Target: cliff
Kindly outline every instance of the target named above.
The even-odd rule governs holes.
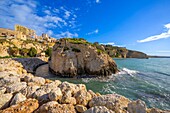
[[[117,65],[109,55],[99,50],[92,44],[83,39],[72,39],[66,38],[68,39],[60,39],[58,43],[57,42],[53,48],[51,59],[50,58],[49,65],[50,69],[54,74],[62,76],[72,77],[80,75],[84,75],[88,76],[92,75],[103,76],[107,76],[112,74],[118,72]]]
[[[103,48],[102,51],[105,51],[110,57],[117,58],[148,58],[148,55],[144,53],[139,51],[129,50],[128,49],[124,47],[120,47],[109,45],[100,45],[97,43],[95,43],[96,47],[99,49]]]

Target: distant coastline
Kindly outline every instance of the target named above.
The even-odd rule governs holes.
[[[170,58],[170,56],[154,56],[148,55],[149,58]]]

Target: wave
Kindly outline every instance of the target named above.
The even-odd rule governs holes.
[[[127,74],[132,76],[139,73],[139,71],[127,69],[128,68],[123,68],[123,70],[122,68],[118,74]]]

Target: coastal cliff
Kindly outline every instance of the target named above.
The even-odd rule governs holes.
[[[23,65],[14,59],[0,59],[0,113],[57,113],[83,113],[81,112],[88,113],[105,113],[103,112],[110,113],[165,113],[169,113],[170,111],[165,111],[155,108],[147,108],[145,102],[140,100],[133,101],[123,96],[116,94],[110,94],[102,95],[96,92],[96,93],[91,90],[86,88],[85,84],[75,84],[67,82],[62,82],[58,80],[53,81],[48,79],[45,79],[41,77],[37,77],[26,71],[23,67]]]
[[[60,39],[58,43],[57,42],[53,48],[51,59],[50,58],[49,65],[50,69],[54,74],[62,76],[72,77],[80,75],[84,75],[88,76],[92,75],[99,76],[108,76],[114,73],[118,72],[117,66],[113,59],[108,55],[105,53],[99,50],[93,45],[87,42],[86,40],[82,39],[72,39],[66,38],[68,39]]]

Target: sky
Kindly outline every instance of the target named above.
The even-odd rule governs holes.
[[[125,47],[132,50],[136,50],[144,52],[150,55],[155,55],[170,56],[170,0],[0,0],[0,27],[5,28],[14,29],[14,25],[19,24],[35,30],[36,30],[37,35],[41,35],[42,33],[46,33],[53,37],[58,39],[63,37],[78,38],[84,38],[91,42],[98,42],[104,44],[109,44],[111,45]]]

